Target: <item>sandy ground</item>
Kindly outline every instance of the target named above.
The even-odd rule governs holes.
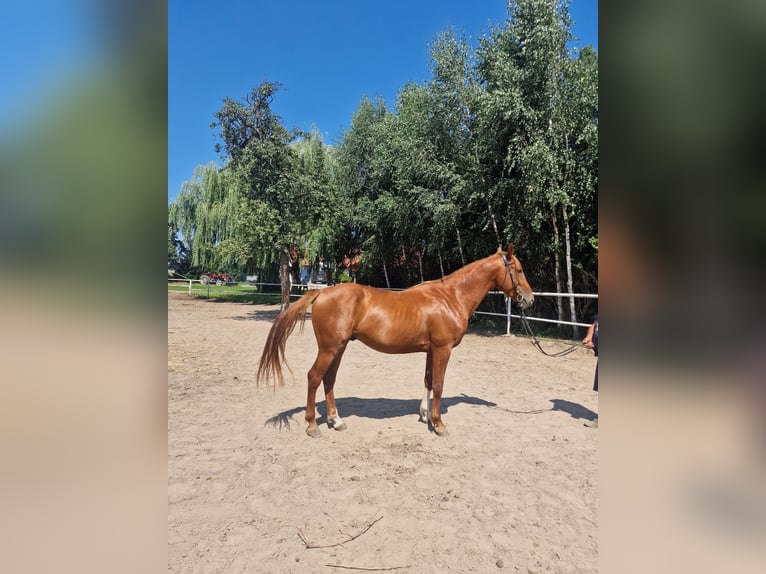
[[[348,345],[335,386],[339,412],[349,428],[341,432],[329,429],[321,417],[322,436],[314,440],[304,433],[305,375],[314,359],[316,346],[309,322],[302,334],[296,329],[286,347],[296,380],[277,390],[255,386],[255,371],[265,339],[278,307],[212,302],[168,293],[168,546],[170,573],[314,573],[366,571],[576,573],[597,571],[597,469],[598,431],[583,426],[598,410],[592,382],[596,358],[584,348],[562,359],[543,356],[525,338],[468,334],[454,351],[447,372],[442,409],[450,436],[438,437],[417,419],[426,355],[383,355],[355,341]],[[321,386],[317,396],[319,413],[326,414]]]

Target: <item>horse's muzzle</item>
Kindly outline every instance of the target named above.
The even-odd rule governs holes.
[[[533,305],[534,301],[534,297],[531,293],[528,295],[521,294],[518,302],[522,309],[527,309]]]

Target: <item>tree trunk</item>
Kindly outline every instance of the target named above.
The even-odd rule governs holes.
[[[485,195],[486,203],[487,201],[488,211],[496,238],[498,247],[502,247],[496,222],[489,199],[489,195]]]
[[[464,266],[466,264],[462,246],[461,236],[460,233],[459,228],[456,223],[455,227],[458,247],[461,260],[461,265]]]
[[[560,238],[555,208],[552,211],[552,222],[554,234],[554,263],[556,290],[557,294],[562,292],[561,273],[560,250]],[[556,299],[557,313],[557,317],[559,321],[564,320],[563,303],[563,298],[557,295]],[[561,329],[562,325],[558,325],[559,329]]]
[[[389,276],[387,271],[387,267],[384,261],[383,264],[383,269],[387,288],[389,289],[391,288],[390,283]]]
[[[562,205],[562,213],[564,221],[565,243],[565,256],[567,276],[567,292],[571,295],[573,292],[573,278],[572,273],[571,250],[570,232],[569,223],[569,216],[567,210],[567,205]],[[577,321],[575,302],[575,298],[570,296],[570,311],[572,323]],[[573,325],[573,336],[576,340],[580,338],[580,330],[578,326]]]
[[[421,284],[424,280],[423,272],[422,259],[422,255],[419,251],[418,254],[418,260],[419,266],[420,280]]]
[[[289,306],[290,298],[290,269],[291,265],[290,256],[288,251],[285,248],[280,254],[280,269],[281,291],[281,297],[280,312],[284,310]]]
[[[474,146],[474,156],[477,169],[481,178],[485,193],[484,194],[485,199],[488,208],[488,212],[493,228],[496,238],[498,247],[502,247],[496,222],[489,198],[487,191],[487,184],[481,169],[480,161],[478,153],[478,149]]]
[[[446,277],[445,276],[443,264],[442,255],[440,250],[438,254],[440,269],[442,278]]]

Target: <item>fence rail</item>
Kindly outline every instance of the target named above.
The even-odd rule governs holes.
[[[511,318],[521,319],[521,315],[513,314],[511,310],[511,300],[505,296],[506,304],[506,313],[497,313],[482,311],[476,311],[475,315],[481,315],[501,317],[506,317],[506,334],[510,334],[511,322]],[[579,298],[598,299],[598,294],[591,294],[543,292],[532,292],[535,297]],[[528,321],[532,321],[572,326],[589,327],[590,323],[575,322],[555,319],[550,319],[526,315],[525,317]],[[194,293],[193,283],[201,283],[201,280],[187,279],[177,279],[169,278],[168,283],[172,282],[188,284],[188,292],[190,295]],[[327,284],[310,284],[306,287],[310,290],[327,287]],[[280,283],[257,282],[257,286],[268,286],[281,287]],[[290,298],[300,298],[305,293],[301,292],[299,293],[290,293]],[[500,291],[490,291],[488,295],[505,295]],[[396,288],[394,289],[385,289],[392,291],[401,291],[405,289]],[[219,293],[223,288],[223,286],[216,287]],[[293,284],[292,287],[303,287],[299,284]],[[210,284],[207,284],[207,290],[209,295]],[[262,293],[254,293],[255,296]],[[204,290],[196,289],[199,292]]]

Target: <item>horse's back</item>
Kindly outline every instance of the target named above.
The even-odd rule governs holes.
[[[358,303],[364,296],[365,291],[373,288],[354,283],[341,283],[324,289],[320,295],[313,304],[312,310],[312,314],[321,309],[332,306],[336,307],[340,305],[346,306]]]
[[[388,294],[383,290],[354,283],[343,283],[328,288],[322,291],[321,295],[314,301],[312,308],[312,323],[336,323],[341,320],[350,321],[359,321],[369,307],[371,301],[379,299],[381,294]]]
[[[318,338],[324,333],[328,335],[336,332],[344,336],[350,336],[353,329],[353,322],[354,318],[365,299],[365,292],[368,287],[352,283],[343,283],[324,289],[315,300],[311,308],[312,325]]]
[[[312,309],[312,322],[319,345],[339,345],[351,340],[358,339],[366,345],[381,352],[394,353],[420,352],[428,350],[430,339],[427,316],[421,294],[410,290],[394,292],[357,284],[340,284],[327,289],[317,298]]]

